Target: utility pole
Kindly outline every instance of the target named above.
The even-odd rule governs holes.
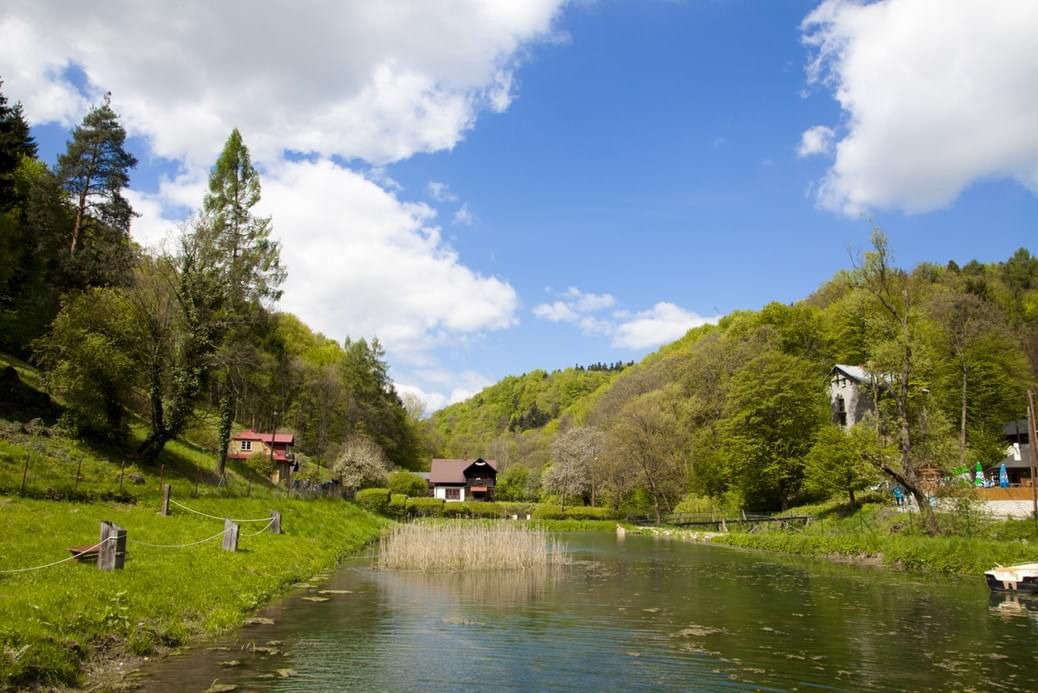
[[[1033,515],[1035,526],[1036,537],[1038,537],[1038,434],[1036,434],[1036,417],[1034,405],[1034,400],[1032,391],[1028,389],[1028,437],[1029,447],[1031,454],[1031,467],[1030,471],[1031,477],[1032,498],[1033,508]]]

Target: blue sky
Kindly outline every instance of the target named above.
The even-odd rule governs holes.
[[[230,127],[239,126],[265,176],[265,204],[286,251],[289,277],[283,306],[334,338],[380,335],[399,386],[438,407],[511,373],[597,361],[637,359],[687,328],[732,310],[803,298],[867,246],[872,221],[886,229],[900,263],[1003,260],[1020,246],[1034,247],[1038,178],[1038,61],[1030,47],[1038,16],[1031,4],[1006,2],[995,19],[982,2],[959,2],[956,13],[928,2],[563,2],[540,0],[521,4],[464,2],[436,19],[403,2],[388,19],[361,3],[338,3],[296,18],[261,5],[244,45],[215,50],[191,32],[201,26],[230,27],[235,13],[212,17],[200,2],[175,16],[184,31],[162,31],[171,9],[132,10],[93,18],[84,35],[59,3],[23,3],[0,11],[1,72],[7,97],[25,102],[44,156],[53,161],[85,107],[110,88],[141,162],[132,179],[140,242],[155,246],[200,199],[204,177]],[[114,47],[129,25],[141,44]],[[125,52],[137,49],[148,58],[124,65]],[[249,50],[265,52],[251,67]]]

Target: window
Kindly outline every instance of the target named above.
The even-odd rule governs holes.
[[[252,440],[241,440],[241,451],[251,451],[252,447]]]
[[[445,496],[446,500],[460,500],[460,488],[445,488]]]
[[[835,402],[835,421],[840,425],[846,427],[847,425],[847,414],[845,401],[842,395],[837,395]]]

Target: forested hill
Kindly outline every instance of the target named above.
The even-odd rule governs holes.
[[[501,437],[509,439],[520,438],[525,432],[539,429],[556,420],[565,412],[619,375],[629,364],[620,363],[604,364],[599,363],[586,367],[580,366],[549,372],[538,369],[519,376],[509,376],[465,401],[451,405],[432,415],[431,423],[439,439],[441,454],[448,456],[462,456],[470,454],[493,454],[495,443]],[[497,442],[497,452],[502,452],[501,442]]]
[[[877,373],[909,373],[905,409],[915,447],[902,458],[891,430],[900,425],[896,412],[881,411],[871,459],[907,460],[949,468],[1000,458],[1002,424],[1024,415],[1026,389],[1035,383],[1038,370],[1038,260],[1025,248],[1000,263],[924,264],[907,271],[898,269],[881,233],[872,251],[864,255],[861,268],[840,272],[805,299],[791,305],[772,303],[757,311],[737,311],[715,325],[698,328],[613,377],[593,380],[595,374],[535,373],[502,381],[463,403],[443,410],[433,418],[444,452],[494,455],[536,469],[581,457],[564,444],[568,433],[584,430],[597,435],[593,457],[599,495],[618,505],[638,494],[638,478],[656,481],[652,494],[666,508],[688,492],[715,497],[735,496],[748,506],[779,507],[817,493],[845,491],[873,482],[876,472],[849,461],[841,478],[826,478],[824,472],[842,468],[824,449],[848,450],[833,434],[825,387],[833,363],[860,364]],[[544,417],[541,429],[514,425],[535,404],[542,409],[557,402],[559,417]],[[544,492],[527,485],[524,493]]]

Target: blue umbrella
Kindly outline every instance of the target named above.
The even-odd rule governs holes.
[[[1009,482],[1007,470],[1005,463],[1001,463],[999,470],[999,486],[1002,488],[1009,488]]]

